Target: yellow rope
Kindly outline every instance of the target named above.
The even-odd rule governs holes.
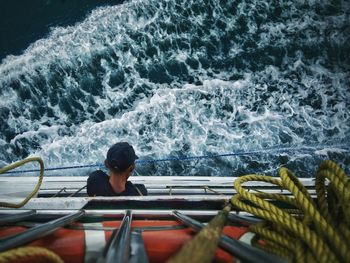
[[[258,246],[270,252],[278,255],[292,262],[345,262],[350,259],[350,216],[350,179],[341,168],[331,161],[324,161],[316,174],[315,185],[317,201],[313,200],[307,190],[292,172],[285,168],[279,170],[280,179],[259,175],[248,175],[238,178],[234,183],[237,194],[231,198],[231,202],[234,206],[264,219],[264,223],[252,226],[250,230],[255,233],[262,242],[254,241]],[[276,185],[291,192],[292,197],[279,194],[272,194],[260,192],[248,191],[241,185],[249,181],[261,181]],[[292,215],[286,209],[282,209],[271,203],[271,199],[283,202],[297,210]],[[327,188],[326,179],[330,182]]]
[[[20,260],[31,258],[29,259],[33,260],[36,258],[46,258],[49,262],[58,263],[65,263],[58,255],[51,251],[45,248],[39,247],[33,247],[27,246],[29,247],[23,247],[14,249],[0,253],[0,263],[18,262]],[[32,157],[17,162],[7,166],[0,169],[0,174],[4,173],[8,171],[24,165],[24,164],[37,161],[40,165],[40,173],[38,181],[33,191],[21,202],[16,204],[5,202],[0,202],[0,207],[19,208],[25,205],[39,190],[43,179],[44,173],[44,163],[40,157]]]
[[[225,207],[203,228],[201,230],[194,238],[185,243],[179,251],[166,261],[166,263],[181,263],[185,262],[200,263],[212,263],[215,256],[216,249],[224,226],[231,208],[230,204]]]
[[[28,259],[35,260],[35,258],[40,258],[40,259],[44,258],[48,260],[47,261],[55,263],[64,263],[64,262],[58,255],[51,251],[45,248],[39,247],[31,247],[27,246],[29,247],[23,247],[14,249],[4,252],[0,253],[0,263],[4,263],[17,262],[21,260]]]
[[[0,174],[4,173],[10,170],[14,169],[27,163],[36,161],[39,162],[40,166],[40,172],[39,179],[34,189],[24,200],[19,203],[15,204],[6,202],[0,202],[0,207],[15,208],[19,208],[23,206],[34,196],[35,196],[39,189],[41,185],[43,179],[44,173],[44,164],[41,158],[39,157],[31,157],[26,159],[19,161],[7,166],[0,169]]]

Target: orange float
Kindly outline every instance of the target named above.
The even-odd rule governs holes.
[[[49,235],[35,241],[27,244],[27,246],[33,246],[44,247],[52,251],[61,257],[66,262],[79,263],[94,262],[112,235],[112,230],[120,226],[121,221],[105,221],[98,223],[86,223],[88,224],[77,223],[71,224],[71,227],[65,228],[61,228]],[[180,249],[183,244],[194,236],[195,232],[187,227],[181,228],[182,224],[174,220],[133,220],[131,226],[132,228],[141,230],[146,252],[148,256],[149,262],[164,262]],[[247,227],[225,226],[223,233],[232,238],[238,239],[247,231]],[[0,228],[0,239],[24,231],[28,228],[17,226],[4,226]],[[234,257],[219,247],[216,251],[215,262],[232,262]],[[46,262],[36,260],[24,259],[19,262]],[[154,229],[154,227],[159,227],[159,229]]]

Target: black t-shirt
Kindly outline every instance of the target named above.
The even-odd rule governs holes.
[[[142,194],[143,195],[147,195],[147,190],[143,184],[133,184],[129,181],[126,182],[125,189],[123,192],[119,193],[114,192],[113,188],[109,182],[109,176],[104,172],[100,170],[91,173],[88,178],[87,181],[87,192],[89,196],[140,196],[139,190]]]

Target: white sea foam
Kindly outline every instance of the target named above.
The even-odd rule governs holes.
[[[121,5],[95,9],[84,21],[71,26],[54,28],[48,37],[34,42],[21,56],[8,56],[0,64],[1,118],[6,125],[0,139],[5,146],[0,159],[6,162],[19,159],[29,154],[44,156],[47,166],[61,166],[102,162],[108,146],[117,141],[130,141],[142,158],[161,158],[167,156],[200,155],[259,149],[278,145],[295,147],[307,144],[318,145],[336,142],[346,143],[350,132],[349,56],[345,52],[348,38],[341,32],[348,32],[349,3],[341,1],[338,12],[327,16],[319,14],[316,9],[324,10],[327,5],[319,2],[295,3],[288,1],[252,1],[228,2],[224,5],[218,1],[129,1]],[[159,165],[161,174],[181,172],[185,174],[198,173],[229,176],[233,168],[239,173],[252,170],[271,171],[282,163],[313,165],[309,156],[305,162],[303,155],[291,154],[290,158],[267,155],[200,163],[194,168],[173,168],[175,164]],[[216,168],[217,161],[223,166],[226,170]],[[335,157],[341,160],[348,157],[340,154]]]

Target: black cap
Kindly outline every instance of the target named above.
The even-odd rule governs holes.
[[[128,168],[129,166],[133,164],[138,157],[135,153],[134,149],[133,148],[129,143],[125,142],[119,142],[110,147],[110,148],[107,153],[107,156],[106,161],[109,167],[117,169],[120,170],[124,170]]]

